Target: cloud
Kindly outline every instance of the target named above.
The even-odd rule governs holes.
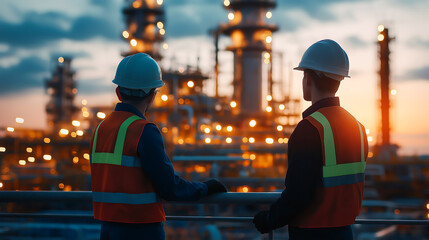
[[[408,70],[403,76],[399,77],[399,79],[404,80],[429,80],[429,65],[427,65],[419,68]]]
[[[407,45],[411,47],[422,47],[429,48],[429,40],[424,40],[418,37],[413,37],[413,38],[408,41],[407,40]]]
[[[44,86],[44,77],[46,77],[48,72],[48,64],[45,60],[35,56],[31,56],[23,59],[18,63],[9,67],[0,67],[0,94],[7,94],[19,92],[33,88],[40,88]]]
[[[113,93],[115,88],[115,85],[111,83],[107,85],[105,79],[99,78],[96,79],[82,79],[78,80],[78,87],[79,94],[84,94],[88,95],[100,93],[109,93],[109,92]]]
[[[350,36],[345,39],[345,43],[348,44],[353,47],[365,47],[369,45],[369,43],[363,40],[358,36],[354,35],[355,36]]]

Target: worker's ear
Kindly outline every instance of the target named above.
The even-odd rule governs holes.
[[[117,87],[116,90],[116,94],[120,102],[121,100],[122,102],[122,97],[119,90],[119,87]]]

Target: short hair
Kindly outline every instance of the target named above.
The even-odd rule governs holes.
[[[323,74],[324,73],[318,74],[312,70],[307,69],[303,71],[310,75],[314,84],[317,89],[323,92],[334,94],[338,91],[340,85],[340,81],[330,78]]]
[[[129,101],[138,102],[143,101],[155,91],[155,88],[151,89],[147,94],[145,91],[138,89],[131,89],[122,87],[118,87],[121,97],[123,101]]]

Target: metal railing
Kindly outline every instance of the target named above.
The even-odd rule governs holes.
[[[92,201],[92,191],[73,191],[69,192],[59,191],[0,191],[0,202],[27,202],[30,200],[33,202],[37,201],[50,202],[62,202],[85,201],[89,203]],[[246,204],[250,205],[255,204],[270,204],[280,197],[281,193],[275,192],[263,192],[241,193],[234,193],[230,192],[226,193],[217,194],[203,198],[197,201],[185,202],[189,204]],[[231,217],[209,216],[167,216],[167,221],[199,221],[214,222],[218,221],[225,222],[244,222],[251,223],[254,217]],[[0,217],[38,218],[58,218],[56,217],[67,218],[93,219],[93,214],[65,214],[43,213],[0,213]],[[386,219],[356,219],[355,224],[399,225],[425,225],[429,226],[429,220],[418,220]],[[273,239],[273,232],[269,232],[269,239]]]

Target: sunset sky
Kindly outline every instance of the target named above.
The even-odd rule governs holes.
[[[269,21],[278,25],[280,30],[273,35],[273,51],[284,53],[285,59],[282,67],[274,58],[275,77],[279,78],[279,69],[283,68],[284,90],[288,92],[289,76],[292,76],[292,95],[298,98],[302,98],[301,87],[302,73],[290,70],[298,64],[303,53],[312,43],[327,38],[336,40],[347,52],[350,60],[350,78],[343,81],[338,93],[343,107],[352,112],[371,132],[376,138],[379,118],[378,107],[378,91],[377,25],[382,24],[389,29],[391,36],[396,38],[391,45],[391,86],[398,91],[392,98],[393,107],[391,112],[393,141],[401,146],[400,154],[429,154],[429,33],[428,29],[429,19],[429,0],[277,0],[278,5]],[[25,118],[24,128],[46,128],[45,105],[48,99],[44,90],[44,80],[49,77],[58,56],[70,56],[74,58],[72,65],[77,73],[78,90],[77,103],[83,98],[88,99],[89,105],[106,105],[115,101],[111,82],[117,65],[121,59],[120,52],[128,49],[128,43],[121,39],[121,33],[125,28],[122,10],[125,0],[45,0],[41,1],[27,0],[0,0],[0,127],[14,125],[14,119],[18,116]],[[163,51],[165,58],[162,63],[163,67],[196,65],[198,56],[204,73],[212,74],[214,62],[214,47],[208,31],[222,22],[228,22],[227,13],[220,0],[164,0],[166,15],[166,40],[170,49]],[[231,95],[232,53],[222,52],[220,56],[221,65],[220,94]],[[208,81],[206,94],[213,95],[213,81]],[[221,47],[225,48],[230,40],[224,36],[221,40]],[[302,102],[302,111],[310,104]]]

